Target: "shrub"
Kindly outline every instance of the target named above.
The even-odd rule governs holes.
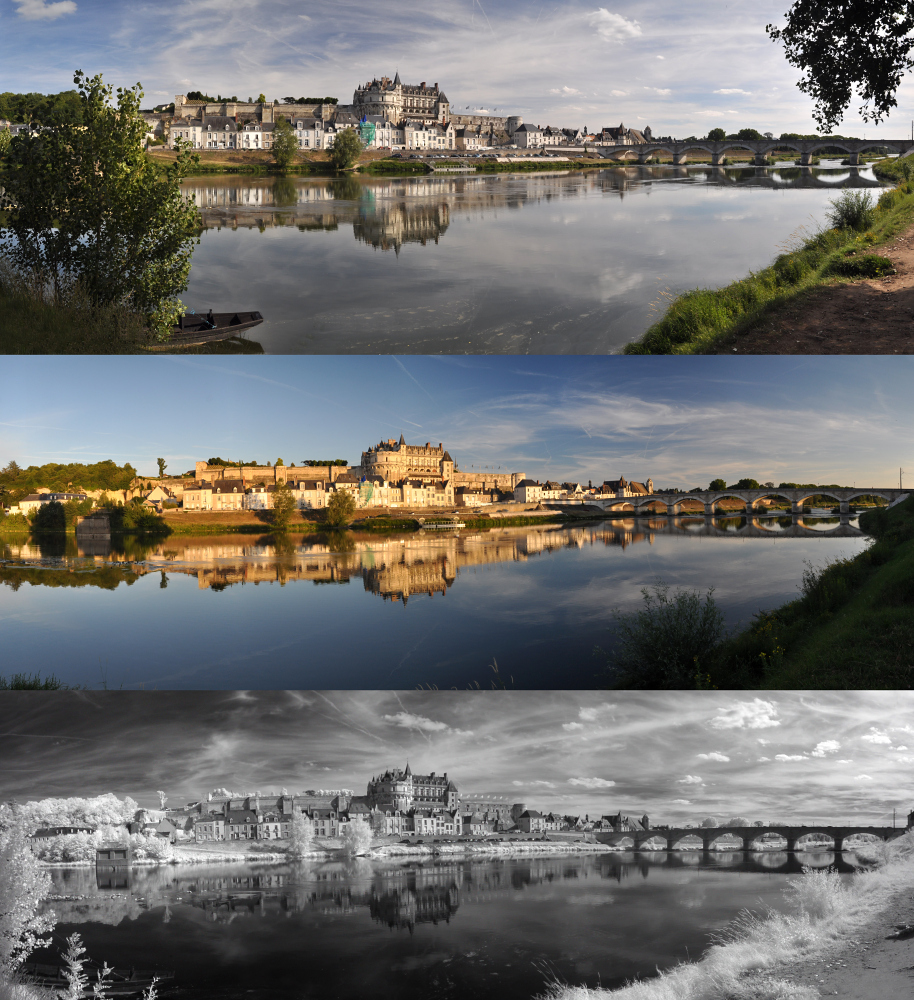
[[[875,254],[864,254],[859,256],[853,255],[838,260],[829,265],[827,273],[836,276],[851,278],[876,278],[895,273],[894,263],[889,259]]]
[[[328,499],[323,518],[324,523],[330,526],[342,527],[350,522],[356,510],[356,499],[346,490],[334,490]]]
[[[700,666],[707,661],[724,636],[724,616],[713,598],[713,587],[703,600],[696,591],[678,590],[671,595],[669,587],[660,582],[652,588],[641,589],[644,606],[639,612],[615,615],[619,640],[609,670],[620,682],[637,687],[692,687]]]
[[[857,231],[865,231],[873,224],[875,209],[872,197],[868,191],[852,190],[843,190],[839,196],[829,202],[831,209],[827,214],[829,225],[835,229],[851,229]]]
[[[883,192],[880,196],[877,203],[877,209],[881,211],[890,211],[903,198],[903,192],[896,188],[892,188]]]

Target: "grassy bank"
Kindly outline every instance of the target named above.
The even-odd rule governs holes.
[[[823,568],[809,567],[803,578],[800,598],[771,612],[759,614],[750,628],[723,644],[716,663],[709,676],[716,687],[814,688],[837,689],[910,688],[914,682],[914,496],[893,508],[868,511],[859,516],[861,527],[875,539],[873,544],[854,558],[839,560]]]
[[[835,209],[844,224],[799,238],[794,249],[779,256],[772,265],[719,289],[695,289],[672,299],[663,317],[638,340],[624,347],[625,354],[693,354],[713,351],[723,338],[747,330],[765,317],[791,306],[812,290],[832,282],[877,277],[892,272],[891,261],[870,251],[892,238],[914,220],[914,181],[906,181],[898,187],[885,191],[872,214]],[[847,208],[855,193],[844,192],[844,203]]]
[[[806,870],[803,875],[790,880],[787,891],[788,913],[771,912],[762,917],[743,912],[697,962],[685,963],[650,980],[634,982],[616,990],[596,989],[557,983],[547,990],[543,1000],[736,1000],[817,1000],[820,994],[815,989],[791,983],[791,965],[803,960],[824,959],[840,952],[846,941],[861,932],[900,894],[914,890],[914,834],[909,833],[881,848],[872,860],[874,867],[844,880],[836,872]]]

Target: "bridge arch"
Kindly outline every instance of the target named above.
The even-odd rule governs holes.
[[[836,496],[828,491],[823,489],[824,490],[817,490],[814,492],[809,492],[804,496],[798,496],[795,502],[797,506],[803,506],[813,497],[827,497],[834,501],[834,506],[839,506],[842,501]]]
[[[761,501],[771,499],[777,499],[785,502],[792,507],[792,500],[784,493],[777,490],[772,490],[768,492],[762,493],[746,503],[754,509],[758,508],[762,510]]]
[[[753,502],[749,499],[734,492],[720,492],[722,493],[713,495],[707,502],[712,505],[717,504],[720,500],[727,499],[731,499],[739,501],[745,504],[745,509],[749,510]]]
[[[852,493],[852,495],[846,498],[848,503],[861,496],[869,496],[878,497],[884,500],[888,503],[891,503],[893,498],[888,496],[883,492],[876,490],[871,490],[867,491],[857,491]]]

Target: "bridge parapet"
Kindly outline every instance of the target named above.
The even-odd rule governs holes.
[[[873,836],[885,842],[905,834],[905,830],[893,827],[864,827],[860,826],[838,827],[821,826],[809,827],[764,826],[760,827],[674,828],[632,832],[596,833],[596,839],[604,844],[619,845],[625,840],[632,840],[634,851],[644,850],[646,844],[658,840],[664,841],[666,850],[674,850],[685,838],[697,838],[701,840],[703,851],[709,851],[714,842],[728,836],[739,839],[742,843],[742,849],[749,850],[752,844],[767,834],[776,834],[786,841],[785,852],[790,853],[796,852],[798,842],[810,835],[825,835],[833,841],[835,851],[843,851],[845,841],[858,834]]]
[[[629,144],[587,144],[584,149],[590,149],[609,159],[633,153],[638,157],[639,163],[644,163],[653,155],[664,153],[672,156],[674,163],[684,163],[689,151],[700,151],[710,154],[713,164],[719,164],[727,152],[739,150],[749,151],[757,164],[764,164],[771,153],[785,148],[795,150],[800,156],[802,163],[808,164],[815,153],[825,148],[836,148],[844,151],[853,162],[859,163],[859,156],[870,148],[886,148],[902,157],[914,151],[914,142],[911,138],[897,139],[855,139],[841,140],[824,138],[812,140],[780,140],[767,138],[762,140],[681,140],[668,142],[658,141]]]

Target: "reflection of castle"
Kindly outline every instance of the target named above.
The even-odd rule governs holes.
[[[412,932],[415,924],[426,922],[437,924],[441,921],[448,923],[459,907],[459,892],[455,883],[448,886],[431,886],[419,889],[407,888],[388,890],[377,894],[373,894],[369,902],[369,909],[373,919],[390,927],[405,928]]]
[[[359,218],[353,221],[353,232],[356,239],[382,250],[393,249],[396,253],[404,243],[418,243],[424,246],[429,242],[437,243],[449,226],[450,214],[448,203],[415,205],[411,206],[404,202],[360,212]]]

